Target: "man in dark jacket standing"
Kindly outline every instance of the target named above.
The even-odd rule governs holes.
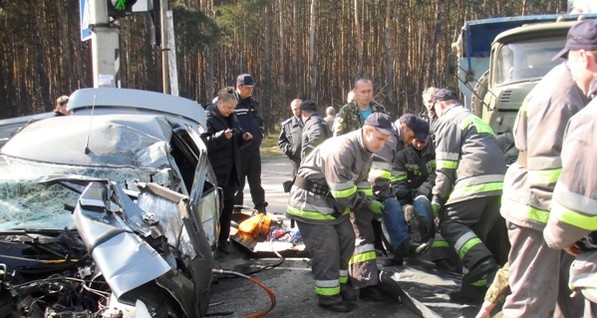
[[[305,161],[306,157],[320,144],[325,140],[332,136],[332,133],[326,122],[321,115],[317,112],[316,103],[310,99],[305,101],[300,104],[301,117],[304,124],[302,133],[301,148],[301,163]]]
[[[230,224],[234,203],[234,194],[237,189],[240,182],[240,176],[237,169],[240,165],[240,148],[250,142],[253,137],[250,132],[245,132],[241,127],[234,113],[234,109],[237,101],[235,97],[233,88],[227,88],[219,91],[216,104],[212,104],[206,107],[207,130],[201,136],[207,147],[209,159],[217,178],[218,186],[222,187],[224,199],[223,206],[220,217],[220,221],[221,229],[218,240],[218,249],[222,252],[228,254],[229,252],[227,240],[230,232]]]
[[[299,99],[294,99],[291,103],[291,110],[294,115],[281,123],[281,131],[278,140],[278,146],[283,153],[290,159],[293,167],[292,175],[293,179],[295,176],[301,161],[301,139],[303,124],[301,117],[300,106],[303,100]]]
[[[240,184],[234,199],[235,205],[243,205],[243,191],[245,183],[245,179],[248,179],[249,186],[252,199],[255,209],[261,213],[265,213],[268,204],[265,200],[265,192],[261,185],[261,168],[260,147],[264,134],[263,120],[259,115],[258,110],[259,102],[251,96],[256,83],[250,74],[241,74],[237,78],[236,90],[234,94],[237,101],[235,112],[241,127],[249,132],[254,136],[251,145],[241,150],[242,161],[238,171],[240,178]]]

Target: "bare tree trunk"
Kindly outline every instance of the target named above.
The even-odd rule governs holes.
[[[284,47],[287,36],[285,32],[284,21],[284,0],[278,0],[278,13],[279,17],[278,24],[279,39],[278,46],[279,51],[278,56],[279,63],[278,66],[278,77],[277,86],[280,93],[281,98],[280,103],[282,107],[282,114],[284,114],[284,107],[287,103],[286,79],[286,75],[285,68],[286,68]]]
[[[272,11],[271,4],[266,4],[265,7],[265,28],[264,33],[265,54],[263,54],[262,68],[263,70],[263,83],[261,107],[261,114],[264,119],[264,124],[267,130],[273,128],[272,113],[272,82],[271,65],[273,64],[272,25]]]
[[[204,91],[206,100],[206,104],[207,103],[211,102],[212,96],[214,96],[217,91],[214,84],[214,74],[213,61],[214,59],[213,48],[210,46],[205,48],[203,68],[204,72],[204,77],[205,87]],[[204,11],[210,18],[214,18],[213,0],[204,0],[205,2]]]
[[[384,72],[385,70],[386,93],[386,100],[390,104],[385,107],[392,108],[396,105],[393,63],[394,59],[393,34],[392,22],[393,14],[394,0],[388,0],[386,5],[385,20],[384,44],[385,56],[384,54],[385,65]],[[394,109],[387,109],[392,113],[396,114],[398,108]]]
[[[317,16],[318,0],[311,0],[310,15],[309,38],[309,62],[310,84],[310,98],[316,100],[317,100],[317,74],[318,70],[317,66],[318,64],[316,60],[315,61],[317,49],[316,39],[317,25]]]
[[[363,68],[363,34],[361,18],[359,12],[360,12],[359,7],[359,0],[354,0],[354,31],[356,39],[357,55],[356,60],[357,58],[356,76],[362,76]]]

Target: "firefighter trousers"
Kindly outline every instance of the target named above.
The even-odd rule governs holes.
[[[445,239],[455,250],[463,264],[467,268],[471,268],[480,261],[493,257],[498,264],[503,265],[507,260],[509,245],[507,231],[504,220],[499,213],[500,205],[500,196],[491,196],[472,199],[447,205],[444,210],[440,214],[440,221],[439,228],[441,234]]]
[[[570,299],[571,292],[567,284],[567,275],[571,263],[570,258],[565,252],[549,248],[543,238],[543,232],[520,226],[507,222],[508,234],[512,246],[509,256],[510,269],[509,274],[509,282],[511,293],[506,299],[502,310],[504,317],[583,317],[583,299],[578,295]]]
[[[354,253],[351,258],[349,266],[349,275],[352,286],[357,289],[379,284],[379,270],[376,263],[375,236],[372,222],[376,217],[373,212],[366,209],[351,212],[350,220],[355,234],[355,240]]]
[[[348,279],[348,265],[354,249],[355,235],[348,217],[343,215],[341,222],[336,224],[322,224],[306,223],[296,219],[299,230],[312,261],[312,271],[315,281],[315,290],[320,303],[325,304],[332,304],[342,301],[341,292],[345,289],[352,289],[347,285]]]

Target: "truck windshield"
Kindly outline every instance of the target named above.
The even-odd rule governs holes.
[[[496,52],[494,81],[495,85],[502,85],[514,82],[533,80],[539,79],[555,66],[563,61],[560,59],[552,62],[553,56],[563,48],[565,44],[565,38],[543,38],[525,41],[522,41],[501,46]]]

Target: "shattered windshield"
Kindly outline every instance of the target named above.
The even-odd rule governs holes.
[[[65,205],[69,207],[74,207],[80,194],[59,184],[48,186],[37,182],[42,178],[57,175],[79,175],[112,180],[125,189],[138,190],[134,184],[135,180],[146,182],[154,182],[164,185],[170,185],[169,169],[158,170],[129,167],[96,167],[50,164],[10,158],[5,156],[0,156],[0,230],[4,231],[12,229],[35,228],[53,229],[74,228],[70,210],[65,209]]]

